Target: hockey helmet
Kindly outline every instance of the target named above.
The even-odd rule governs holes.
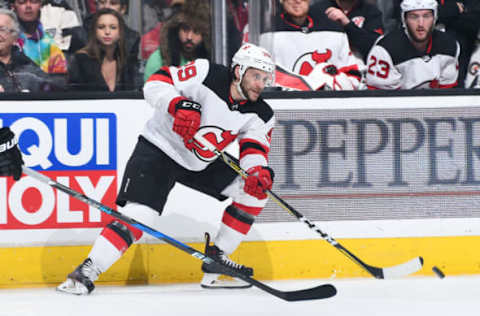
[[[273,79],[274,74],[275,70],[275,64],[270,54],[267,50],[263,48],[250,43],[244,43],[240,48],[235,54],[232,59],[232,63],[231,67],[233,71],[238,64],[240,66],[239,70],[240,78],[240,82],[248,68],[253,68],[261,70],[271,74]]]
[[[403,27],[406,27],[405,16],[406,13],[410,11],[419,10],[431,10],[433,11],[434,19],[434,24],[437,20],[438,16],[438,4],[436,0],[403,0],[400,5],[401,9],[401,18]]]

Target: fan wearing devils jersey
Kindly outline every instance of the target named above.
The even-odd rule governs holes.
[[[351,49],[357,57],[364,61],[373,45],[379,36],[383,35],[384,31],[381,11],[373,4],[368,3],[364,0],[323,0],[312,6],[311,12],[325,13],[329,19],[338,23],[343,27],[348,37]]]
[[[434,29],[437,18],[437,2],[433,0],[403,0],[401,4],[403,29],[396,30],[380,38],[370,52],[367,61],[367,73],[366,80],[369,89],[417,89],[450,88],[457,86],[460,48],[456,40],[446,33]]]
[[[260,35],[260,46],[265,47],[270,47],[275,60],[280,70],[276,75],[276,84],[283,87],[304,90],[301,86],[289,86],[284,79],[289,72],[307,77],[314,77],[314,89],[351,90],[358,89],[361,81],[361,75],[357,60],[350,50],[348,38],[342,26],[333,21],[329,20],[323,12],[317,14],[309,10],[310,0],[282,0],[282,11],[274,17],[273,30],[263,30]],[[248,35],[243,37],[248,40]]]
[[[260,96],[264,88],[272,83],[275,66],[270,54],[262,48],[249,44],[244,44],[233,57],[231,69],[211,63],[204,59],[198,59],[181,67],[164,67],[150,77],[144,87],[145,100],[155,109],[153,116],[147,123],[126,166],[117,202],[121,207],[120,212],[148,226],[152,226],[162,212],[170,191],[177,182],[221,200],[232,199],[232,203],[225,209],[219,230],[213,246],[207,233],[205,252],[208,256],[242,274],[252,277],[254,269],[235,263],[227,256],[234,251],[248,233],[257,215],[261,212],[267,201],[265,190],[273,188],[273,171],[267,166],[274,120],[273,110]],[[57,289],[64,292],[76,294],[89,294],[94,288],[94,281],[124,254],[127,248],[142,236],[142,231],[115,219],[105,227],[95,242],[86,260],[75,269]],[[240,166],[250,175],[244,180],[233,170],[221,161],[216,160],[217,156],[192,139],[198,133],[221,150],[234,141],[238,141],[240,150],[239,157]],[[202,268],[204,275],[201,285],[205,287],[246,287],[252,285],[245,283],[228,283],[217,278],[224,271],[217,265],[203,263]],[[192,200],[192,208],[198,207]]]

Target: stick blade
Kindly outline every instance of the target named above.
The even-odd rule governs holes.
[[[279,296],[283,299],[287,301],[294,301],[311,300],[324,299],[332,297],[336,295],[337,291],[333,285],[329,284],[324,284],[322,285],[308,289],[294,291],[282,292]]]
[[[397,278],[409,275],[418,271],[423,268],[423,262],[424,262],[422,257],[416,257],[404,263],[390,267],[383,268],[383,279],[388,279]]]

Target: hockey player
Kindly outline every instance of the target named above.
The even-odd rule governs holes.
[[[330,20],[334,21],[340,24],[346,32],[352,51],[356,57],[364,61],[373,45],[379,36],[384,35],[382,18],[382,14],[375,4],[368,3],[366,0],[328,0],[319,2],[312,6],[311,11],[320,13],[324,12]]]
[[[267,165],[274,119],[273,111],[260,95],[265,86],[272,84],[275,66],[268,51],[250,44],[245,44],[233,55],[231,70],[203,59],[198,59],[182,67],[164,67],[150,77],[144,87],[145,100],[155,109],[153,116],[147,123],[127,164],[116,203],[121,206],[120,212],[150,226],[162,212],[169,193],[176,181],[220,200],[231,198],[232,202],[224,212],[220,228],[216,236],[214,245],[210,245],[208,233],[205,251],[207,255],[248,276],[253,275],[253,269],[233,262],[227,256],[235,250],[249,231],[254,220],[266,204],[267,198],[264,190],[272,188],[273,172]],[[75,269],[57,289],[64,292],[76,294],[89,294],[94,288],[94,281],[123,255],[128,247],[142,236],[142,232],[124,223],[114,220],[105,227],[95,242],[86,260]],[[221,149],[237,139],[240,150],[239,159],[241,167],[248,171],[249,177],[244,181],[224,163],[216,160],[216,156],[192,140],[197,132]],[[201,283],[203,287],[226,287],[217,279],[220,272],[203,263],[204,276]],[[247,287],[244,285],[234,285],[233,287]]]
[[[480,87],[480,32],[479,30],[477,37],[476,47],[474,51],[471,56],[470,61],[468,66],[468,70],[465,81],[465,87],[468,88],[474,88],[479,89]]]
[[[392,32],[379,39],[370,52],[367,61],[367,70],[366,81],[369,89],[416,89],[451,88],[457,86],[458,68],[458,60],[460,48],[456,40],[445,33],[434,29],[437,18],[437,2],[433,0],[403,0],[401,4],[401,16],[403,28]]]
[[[13,176],[14,180],[19,180],[21,176],[22,172],[23,159],[17,145],[17,141],[13,132],[7,127],[2,127],[0,130],[0,176]]]
[[[306,80],[316,84],[310,84],[314,90],[358,90],[361,86],[361,70],[356,59],[350,50],[348,38],[342,26],[331,20],[322,12],[313,12],[309,10],[310,0],[282,0],[282,11],[273,18],[272,30],[264,30],[260,35],[260,45],[267,48],[271,47],[272,54],[281,71],[276,74],[276,85],[284,88],[300,90],[309,90],[300,85],[290,85],[291,81],[285,79],[289,72],[303,76]],[[248,26],[245,27],[244,41],[248,41]]]

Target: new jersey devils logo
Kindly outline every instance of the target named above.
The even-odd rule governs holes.
[[[332,52],[330,49],[326,49],[326,51],[324,52],[315,51],[306,53],[300,56],[295,62],[292,71],[299,74],[304,75],[308,75],[317,64],[324,63],[328,61],[332,56]]]
[[[363,27],[365,21],[365,17],[361,16],[356,16],[351,19],[354,24],[360,28],[364,28]]]
[[[232,131],[226,131],[216,126],[205,126],[200,128],[198,132],[201,135],[211,143],[219,150],[221,151],[236,139],[237,135],[232,134]],[[196,142],[194,143],[195,147],[193,149],[194,154],[201,160],[206,162],[210,162],[218,157],[213,153]]]

